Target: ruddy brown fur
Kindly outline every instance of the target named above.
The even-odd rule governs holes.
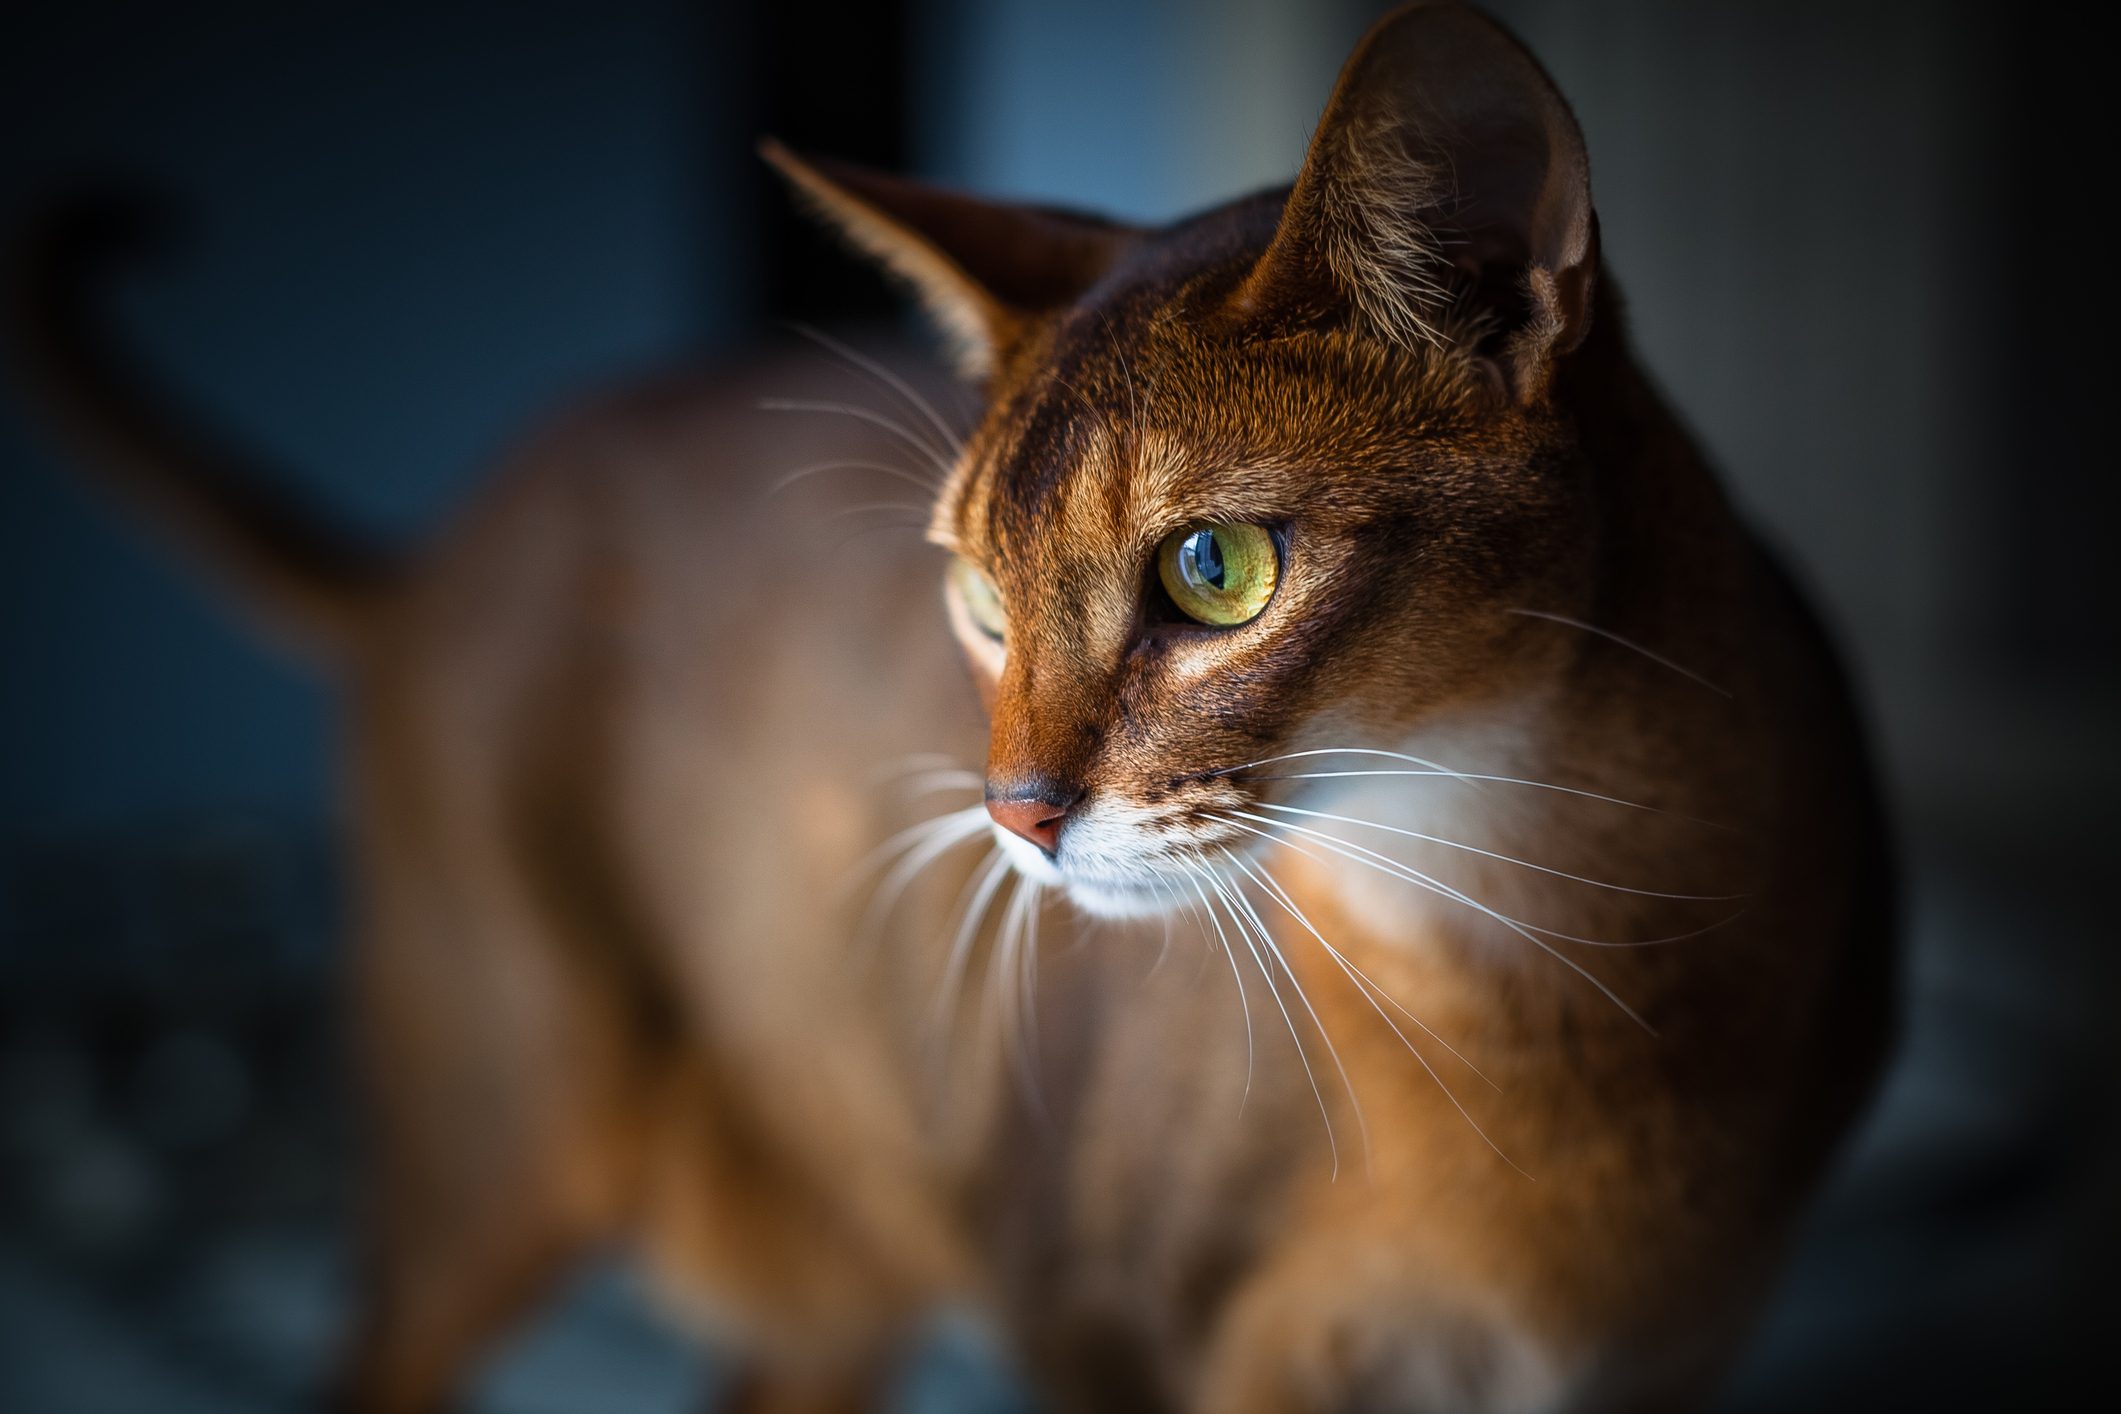
[[[363,906],[354,977],[374,1141],[368,1305],[347,1394],[364,1411],[436,1408],[480,1348],[592,1245],[631,1241],[705,1325],[752,1358],[745,1408],[856,1408],[909,1323],[937,1301],[984,1303],[1060,1407],[1081,1410],[1656,1409],[1697,1407],[1743,1333],[1816,1174],[1869,1088],[1887,1032],[1894,895],[1886,837],[1842,675],[1813,622],[1629,356],[1573,118],[1516,41],[1464,9],[1413,5],[1382,21],[1348,64],[1296,184],[1158,231],[1005,206],[769,151],[799,189],[938,313],[985,398],[970,438],[946,448],[894,388],[853,375],[795,388],[785,366],[620,397],[539,436],[463,524],[393,578],[304,578],[346,684]],[[878,770],[929,751],[984,767],[990,792],[1035,782],[1069,807],[1051,858],[943,849],[986,839],[974,811],[918,840],[882,899],[843,886],[922,806]],[[942,558],[847,521],[829,469],[767,496],[774,475],[820,461],[938,472],[929,536],[991,577],[1008,615],[999,643],[936,598]],[[1284,568],[1265,612],[1229,630],[1190,623],[1159,599],[1152,554],[1174,529],[1221,520],[1271,527]],[[113,390],[71,337],[38,342],[50,392],[100,429]],[[223,477],[191,517],[234,541],[257,532]],[[128,462],[164,467],[169,432],[132,420]],[[1053,892],[1093,912],[1148,916],[1095,929]]]

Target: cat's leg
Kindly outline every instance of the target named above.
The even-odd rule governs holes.
[[[619,1235],[616,1196],[584,1166],[610,1160],[549,1106],[558,1096],[531,1093],[540,1082],[535,1068],[512,1065],[496,1038],[462,1022],[463,1040],[451,1045],[395,1027],[396,1054],[371,1067],[367,1166],[357,1271],[359,1310],[342,1389],[347,1408],[360,1414],[420,1414],[444,1408],[488,1349],[537,1306],[591,1247]]]
[[[360,1287],[361,1308],[338,1394],[346,1414],[429,1414],[449,1407],[471,1370],[494,1342],[538,1304],[595,1237],[521,1186],[513,1193],[492,1191],[500,1176],[494,1174],[484,1203],[465,1190],[444,1201],[431,1193],[416,1198],[408,1193],[382,1196],[385,1213],[373,1227]]]
[[[846,1363],[827,1369],[798,1372],[765,1364],[749,1364],[732,1380],[725,1394],[712,1406],[712,1414],[882,1414],[888,1380],[888,1361],[865,1360]]]
[[[1403,1278],[1364,1282],[1361,1254],[1342,1254],[1332,1261],[1305,1257],[1262,1273],[1234,1301],[1212,1341],[1190,1407],[1199,1414],[1425,1414],[1431,1411],[1531,1414],[1564,1406],[1574,1386],[1567,1363],[1525,1329],[1494,1312],[1406,1284]]]
[[[361,839],[363,933],[352,960],[354,1046],[362,1122],[354,1329],[335,1394],[349,1414],[423,1414],[448,1407],[479,1359],[547,1294],[590,1247],[617,1237],[635,1146],[618,1101],[624,1055],[610,1006],[568,960],[567,944],[505,850],[502,833],[469,790],[453,797],[405,772],[368,784]]]

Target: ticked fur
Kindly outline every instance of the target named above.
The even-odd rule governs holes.
[[[630,1242],[702,1324],[749,1357],[745,1409],[861,1408],[918,1312],[952,1300],[988,1309],[1059,1408],[1202,1412],[1694,1408],[1741,1336],[1805,1194],[1871,1082],[1887,1029],[1893,898],[1885,835],[1842,675],[1801,601],[1749,535],[1631,358],[1599,251],[1580,134],[1550,82],[1512,38],[1456,6],[1411,6],[1382,21],[1349,61],[1295,184],[1157,231],[978,199],[769,150],[805,196],[911,286],[952,334],[984,409],[960,445],[890,370],[821,375],[774,364],[719,383],[648,387],[549,428],[425,557],[355,576],[290,546],[213,459],[137,408],[54,301],[31,300],[34,363],[75,427],[240,559],[329,634],[348,701],[363,937],[353,969],[371,1146],[364,1303],[344,1397],[376,1414],[440,1408],[477,1354],[584,1252]],[[1208,521],[1271,527],[1282,577],[1256,620],[1211,631],[1159,606],[1152,556],[1166,535]],[[1052,788],[1069,806],[1051,855],[983,824],[979,784]],[[998,642],[937,589],[949,554],[990,576],[1008,617]],[[851,514],[914,478],[933,496]]]

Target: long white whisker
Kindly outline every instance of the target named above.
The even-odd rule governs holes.
[[[1037,1032],[1037,998],[1038,992],[1037,945],[1040,915],[1043,905],[1043,885],[1027,877],[1022,885],[1027,898],[1019,943],[1020,955],[1019,969],[1024,1027],[1035,1048]],[[1034,1092],[1036,1088],[1036,1049],[1026,1058],[1030,1062]]]
[[[1615,632],[1581,620],[1553,612],[1520,607],[1510,609],[1509,613],[1556,623],[1584,631],[1631,650],[1651,661],[1694,682],[1699,685],[1726,698],[1734,698],[1732,693],[1703,676],[1654,651]]]
[[[1162,927],[1162,939],[1157,956],[1146,978],[1153,979],[1161,970],[1170,955],[1173,945],[1173,907],[1170,901],[1171,897],[1161,879],[1153,878],[1148,883],[1166,906],[1160,910]]]
[[[1481,782],[1514,785],[1569,795],[1649,813],[1667,816],[1711,829],[1736,832],[1738,827],[1677,811],[1588,790],[1529,779],[1477,773],[1464,773],[1402,768],[1258,774],[1247,776],[1246,781],[1317,780],[1384,777],[1443,777],[1465,782]]]
[[[946,463],[961,450],[961,437],[946,422],[932,404],[900,376],[881,363],[807,324],[791,323],[791,328],[881,380],[904,401],[925,417],[940,439],[932,450]]]
[[[1240,1115],[1248,1102],[1254,1078],[1255,1058],[1254,1033],[1247,992],[1231,945],[1212,903],[1199,881],[1203,866],[1181,861],[1194,878],[1193,887],[1214,930],[1238,988],[1245,1026],[1247,1046],[1247,1067],[1245,1084],[1239,1107]]]
[[[1676,934],[1641,940],[1612,940],[1584,937],[1497,912],[1492,915],[1504,923],[1554,940],[1595,948],[1621,950],[1662,946],[1688,941],[1722,929],[1746,914],[1743,907],[1704,926]],[[1319,839],[1331,840],[1343,847],[1334,851],[1342,857],[1454,901],[1472,903],[1461,891],[1416,870],[1399,860],[1337,837],[1318,834]],[[1269,834],[1228,815],[1218,815],[1213,818],[1281,846],[1317,859],[1292,836]],[[1263,823],[1285,829],[1298,828],[1271,819]]]
[[[1187,885],[1189,880],[1170,879],[1168,897],[1174,900],[1172,913],[1182,908],[1191,921],[1197,938],[1202,944],[1200,961],[1195,977],[1196,984],[1212,964],[1214,950],[1208,937],[1209,926]],[[1183,859],[1173,859],[1180,868],[1190,868]],[[1159,893],[1163,892],[1165,885],[1159,881]]]
[[[1262,863],[1250,866],[1233,854],[1232,859],[1252,877],[1322,946],[1454,1107],[1479,1137],[1503,1161],[1529,1180],[1533,1176],[1516,1163],[1484,1129],[1411,1039],[1407,1037],[1371,993],[1382,995],[1399,1011],[1499,1093],[1499,1087],[1453,1047],[1388,994],[1325,939]]]
[[[885,860],[912,847],[920,841],[937,832],[970,831],[976,828],[979,816],[986,814],[983,806],[945,812],[898,831],[868,852],[846,872],[847,885],[857,882]]]
[[[1035,990],[1030,986],[1024,964],[1027,920],[1036,904],[1037,882],[1020,877],[1004,913],[996,953],[990,963],[990,995],[1000,993],[996,1011],[1001,1043],[1008,1053],[1026,1107],[1043,1121],[1049,1119],[1031,1048],[1035,1014]]]
[[[911,773],[901,788],[909,799],[946,790],[983,790],[985,778],[978,773],[954,768]]]
[[[836,507],[826,513],[826,520],[839,520],[861,515],[889,512],[915,518],[924,524],[930,513],[927,507],[904,502],[868,502]]]
[[[949,813],[900,832],[874,851],[860,868],[862,873],[901,848],[911,850],[881,880],[857,926],[854,937],[857,955],[866,956],[888,916],[911,881],[942,854],[983,832],[986,812],[983,805]]]
[[[941,752],[913,752],[879,764],[864,774],[865,781],[872,785],[887,782],[900,776],[924,769],[953,767],[957,765],[956,758]]]
[[[1626,894],[1680,901],[1727,902],[1742,899],[1745,895],[1707,895],[1661,891],[1616,884],[1579,875],[1468,844],[1421,832],[1368,820],[1291,806],[1260,802],[1263,809],[1377,830],[1481,856],[1589,886]]]
[[[924,512],[918,516],[902,513],[896,518],[866,525],[834,541],[830,554],[836,556],[864,537],[887,532],[923,532],[928,522],[928,515]]]
[[[760,411],[782,413],[811,413],[843,416],[857,420],[886,432],[925,458],[935,460],[938,472],[947,475],[950,469],[946,459],[937,458],[936,449],[895,419],[867,408],[829,400],[770,398],[761,400],[757,405]]]
[[[1337,1137],[1330,1113],[1307,1053],[1273,975],[1253,939],[1253,935],[1240,916],[1224,880],[1213,869],[1206,869],[1202,876],[1221,900],[1240,938],[1262,975],[1294,1045],[1325,1126],[1332,1158],[1332,1177],[1336,1179],[1340,1170]]]
[[[1046,908],[1046,887],[1035,880],[1024,880],[1024,887],[1031,892],[1031,900],[1024,915],[1024,963],[1029,969],[1029,981],[1024,988],[1024,1001],[1036,1036],[1039,1017],[1039,916]]]
[[[1494,1089],[1501,1089],[1472,1062],[1388,992],[1320,933],[1287,892],[1271,875],[1262,861],[1248,863],[1235,855],[1239,867],[1250,875],[1317,941],[1371,1002],[1374,1010],[1379,1003],[1369,995],[1373,992],[1445,1049],[1477,1077]],[[1380,1009],[1380,1016],[1412,1051],[1412,1044],[1393,1020]],[[1300,848],[1299,842],[1281,841],[1284,847]]]
[[[969,885],[970,893],[963,918],[951,943],[935,1008],[935,1023],[939,1031],[943,1030],[956,1009],[973,942],[994,894],[1011,872],[1007,858],[997,846],[991,849],[988,862]]]
[[[1237,905],[1241,907],[1257,931],[1261,942],[1275,958],[1317,1031],[1346,1089],[1356,1120],[1364,1151],[1365,1171],[1369,1171],[1371,1148],[1366,1119],[1344,1063],[1328,1032],[1287,959],[1273,939],[1271,932],[1244,894],[1241,887],[1233,879],[1231,894]],[[1233,864],[1237,864],[1237,856],[1226,848],[1221,851]]]
[[[1654,1036],[1655,1029],[1605,983],[1573,959],[1560,952],[1525,925],[1401,862],[1315,829],[1269,818],[1237,812],[1245,818],[1280,829],[1294,831],[1319,840],[1335,852],[1345,854],[1351,850],[1370,856],[1388,866],[1384,871],[1420,884],[1439,894],[1476,910],[1523,937],[1587,981],[1628,1017]]]
[[[1376,748],[1320,748],[1270,757],[1209,772],[1213,776],[1227,775],[1285,761],[1322,756],[1352,755],[1402,761],[1424,769],[1387,769],[1281,773],[1252,779],[1330,779],[1367,776],[1444,777],[1471,786],[1483,783],[1512,785],[1570,795],[1655,814],[1668,815],[1721,830],[1735,828],[1660,807],[1586,789],[1537,780],[1488,773],[1456,771],[1419,757]]]
[[[1376,757],[1400,761],[1425,768],[1432,772],[1470,784],[1477,780],[1494,778],[1478,777],[1455,771],[1427,758],[1373,748],[1318,748],[1282,754],[1222,768],[1206,773],[1211,776],[1222,776],[1284,761],[1329,755],[1354,755]]]
[[[1023,899],[1023,889],[1019,887],[1012,890],[1001,911],[983,980],[984,1007],[982,1019],[990,1024],[1004,1053],[1010,1052],[1013,1033],[1013,1021],[1010,1011],[1012,988],[1007,965],[1012,955],[1013,934]]]
[[[837,460],[811,464],[791,471],[772,482],[762,494],[761,499],[767,499],[783,493],[798,482],[810,477],[836,471],[864,471],[886,476],[903,482],[926,493],[934,493],[937,488],[935,481],[902,467],[882,462],[859,460]]]

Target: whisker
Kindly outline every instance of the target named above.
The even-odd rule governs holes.
[[[1173,912],[1182,908],[1191,921],[1196,938],[1201,944],[1201,953],[1194,979],[1196,986],[1212,965],[1215,950],[1208,937],[1209,926],[1187,885],[1191,881],[1175,879],[1169,881],[1170,897],[1175,900]],[[1184,861],[1173,859],[1174,863],[1184,867]],[[1164,886],[1159,882],[1159,890]]]
[[[1005,909],[994,955],[989,964],[989,999],[999,994],[999,1001],[994,1003],[1000,1042],[1009,1056],[1025,1106],[1043,1122],[1050,1122],[1032,1050],[1035,1033],[1035,987],[1024,964],[1027,921],[1035,907],[1038,885],[1028,878],[1020,878]]]
[[[880,881],[858,923],[854,937],[855,955],[867,959],[872,953],[890,913],[914,878],[951,849],[980,835],[985,827],[985,806],[976,806],[949,813],[898,834],[877,849],[863,869],[872,868],[895,848],[909,851]]]
[[[1019,968],[1021,1000],[1026,1024],[1036,1031],[1038,974],[1035,966],[1039,916],[1042,905],[1043,886],[1035,880],[1026,877],[1021,886],[1027,897],[1025,917],[1019,940],[1023,965]]]
[[[1244,894],[1241,887],[1232,880],[1232,896],[1255,928],[1261,943],[1277,961],[1303,1008],[1307,1012],[1340,1076],[1354,1112],[1364,1151],[1365,1171],[1369,1171],[1371,1148],[1366,1119],[1344,1063],[1328,1032],[1284,954],[1273,939],[1272,934]],[[1235,854],[1225,848],[1222,852],[1235,865],[1237,861]]]
[[[943,813],[899,830],[869,851],[847,871],[847,883],[857,882],[883,861],[911,847],[920,839],[936,831],[972,828],[985,812],[983,805]]]
[[[1336,947],[1324,938],[1286,891],[1271,875],[1263,862],[1246,863],[1241,857],[1233,856],[1239,867],[1253,877],[1318,942],[1364,994],[1367,1000],[1371,992],[1381,997],[1491,1088],[1500,1090],[1499,1086],[1445,1039],[1409,1010]],[[1388,1015],[1384,1015],[1374,998],[1370,1003],[1411,1051],[1414,1047]],[[1295,842],[1282,841],[1286,847],[1297,847]]]
[[[1033,1028],[1033,1035],[1037,1035],[1037,1022],[1039,1014],[1039,914],[1046,912],[1046,887],[1035,880],[1024,880],[1024,889],[1032,896],[1024,916],[1024,963],[1029,969],[1029,983],[1024,990],[1024,998]]]
[[[901,789],[907,799],[913,799],[924,795],[953,790],[984,790],[984,777],[978,773],[956,768],[923,771],[908,777]]]
[[[885,512],[902,513],[920,518],[924,524],[930,513],[928,508],[903,501],[874,501],[832,508],[827,514],[834,520],[858,515]]]
[[[1729,902],[1741,899],[1746,895],[1707,895],[1659,891],[1616,884],[1579,875],[1461,842],[1378,822],[1297,807],[1260,802],[1263,809],[1373,829],[1481,856],[1590,886],[1626,894],[1680,901],[1707,902]]]
[[[799,482],[813,476],[842,471],[859,471],[890,477],[927,494],[933,494],[937,489],[936,483],[906,468],[883,462],[860,460],[836,460],[810,464],[796,469],[776,479],[761,494],[760,499],[765,500],[785,492]]]
[[[1161,912],[1162,940],[1157,957],[1144,980],[1153,979],[1160,971],[1170,955],[1173,945],[1173,925],[1171,898],[1160,878],[1152,878],[1148,884],[1167,905]]]
[[[1408,754],[1373,748],[1318,748],[1282,754],[1206,772],[1207,776],[1218,777],[1284,761],[1327,755],[1355,755],[1377,757],[1402,761],[1469,784],[1479,778],[1455,771],[1429,759]]]
[[[1273,976],[1254,942],[1253,936],[1231,901],[1229,888],[1215,871],[1206,868],[1202,876],[1220,899],[1240,940],[1252,957],[1268,987],[1295,1047],[1324,1124],[1332,1157],[1332,1177],[1338,1179],[1339,1157],[1337,1137],[1330,1113],[1307,1053]]]
[[[1533,1176],[1516,1163],[1482,1127],[1414,1043],[1409,1039],[1371,993],[1381,995],[1425,1033],[1440,1044],[1483,1081],[1499,1092],[1499,1087],[1453,1047],[1388,994],[1327,941],[1262,864],[1248,865],[1233,853],[1232,860],[1254,878],[1322,946],[1454,1107],[1479,1137],[1503,1161],[1529,1180]]]
[[[1630,940],[1609,940],[1584,937],[1497,912],[1496,920],[1558,941],[1596,948],[1621,950],[1662,946],[1693,940],[1725,927],[1744,916],[1748,909],[1741,907],[1729,915],[1703,926],[1680,933],[1648,939]],[[1320,835],[1372,857],[1362,858],[1343,850],[1334,851],[1343,857],[1453,901],[1473,903],[1453,887],[1441,883],[1393,858],[1334,837]],[[1209,817],[1315,860],[1320,858],[1295,837],[1271,834],[1225,814]],[[1277,821],[1264,822],[1285,829],[1294,828]]]
[[[938,991],[932,1024],[939,1033],[947,1031],[948,1023],[956,1008],[974,939],[996,892],[1013,872],[999,846],[992,846],[987,857],[988,861],[968,885],[964,915],[954,936],[946,960],[945,973]]]
[[[1193,876],[1193,888],[1199,898],[1206,917],[1212,924],[1238,988],[1245,1027],[1247,1046],[1247,1066],[1245,1084],[1239,1107],[1241,1115],[1249,1099],[1254,1078],[1255,1050],[1253,1026],[1247,992],[1231,945],[1214,908],[1200,882],[1202,866],[1180,861]]]
[[[1007,964],[1012,956],[1013,933],[1023,901],[1023,889],[1013,889],[1002,909],[992,948],[988,955],[983,990],[985,1002],[981,1020],[994,1029],[1003,1052],[1008,1055],[1012,1050],[1013,1027],[1010,1006],[1013,989]],[[1015,1059],[1012,1053],[1009,1058],[1014,1070]]]
[[[1669,817],[1716,830],[1737,832],[1739,827],[1669,809],[1583,789],[1542,781],[1488,774],[1416,769],[1368,769],[1356,770],[1259,774],[1246,776],[1246,781],[1343,779],[1377,777],[1447,777],[1466,783],[1491,783],[1515,785],[1565,794]]]
[[[955,767],[958,761],[949,754],[938,752],[913,752],[879,764],[864,774],[865,782],[872,785],[879,784],[918,770]]]
[[[1334,852],[1353,857],[1348,851],[1356,851],[1382,862],[1383,871],[1419,884],[1444,897],[1475,909],[1523,937],[1587,981],[1628,1017],[1652,1035],[1657,1034],[1655,1029],[1605,983],[1573,959],[1558,951],[1525,925],[1403,863],[1356,844],[1311,828],[1265,817],[1247,815],[1248,819],[1280,829],[1294,831],[1318,840]]]
[[[883,521],[861,527],[837,539],[831,549],[831,555],[836,556],[844,552],[852,545],[865,537],[888,531],[923,533],[929,524],[924,512],[919,517]]]
[[[1146,428],[1136,390],[1136,381],[1123,345],[1115,333],[1109,311],[1100,313],[1105,331],[1120,365],[1122,381],[1128,395],[1130,423],[1137,440],[1145,434]]]
[[[924,458],[934,460],[938,471],[946,477],[950,470],[947,460],[937,457],[936,449],[898,421],[874,410],[851,404],[829,400],[811,399],[769,398],[760,400],[757,406],[760,411],[782,413],[809,413],[843,416],[868,424],[891,435]]]
[[[1635,652],[1655,663],[1694,682],[1699,685],[1728,699],[1735,697],[1732,693],[1698,673],[1636,642],[1608,629],[1558,613],[1519,607],[1507,611],[1513,614],[1543,620],[1570,627],[1592,634]]]
[[[1250,777],[1255,780],[1356,778],[1361,777],[1445,777],[1476,788],[1481,784],[1505,784],[1565,794],[1651,813],[1669,816],[1724,831],[1737,828],[1662,807],[1581,788],[1550,782],[1489,773],[1457,771],[1420,757],[1376,748],[1320,748],[1275,756],[1207,772],[1208,776],[1224,776],[1279,762],[1321,756],[1353,755],[1405,762],[1424,769],[1386,769],[1280,773],[1275,775]]]
[[[915,410],[924,416],[941,440],[934,449],[946,463],[962,450],[962,438],[944,420],[931,402],[887,366],[813,327],[799,322],[791,322],[789,327],[880,380]]]
[[[1086,397],[1072,382],[1056,371],[1048,371],[1047,378],[1073,396],[1082,409],[1087,419],[1094,421],[1098,418],[1096,410]]]

